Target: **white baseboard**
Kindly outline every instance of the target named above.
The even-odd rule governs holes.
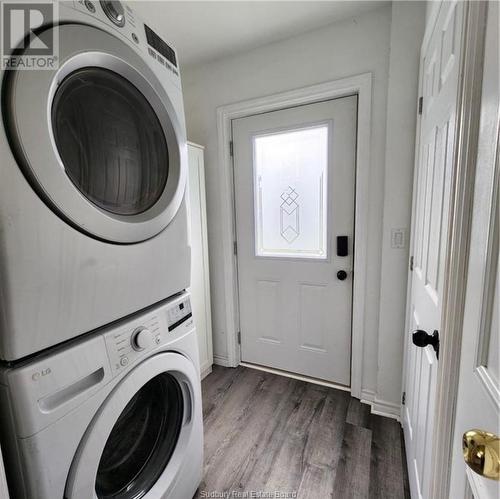
[[[373,390],[363,389],[362,388],[361,397],[361,401],[370,405],[372,404],[375,398],[375,393]]]
[[[228,358],[216,355],[214,355],[213,359],[213,363],[224,367],[235,367],[233,366],[232,366]]]
[[[385,401],[377,398],[376,393],[372,390],[366,390],[362,390],[362,395],[361,402],[368,403],[371,407],[371,413],[374,414],[395,419],[399,422],[401,422],[401,405],[390,402]]]
[[[395,419],[401,423],[401,408],[400,404],[396,404],[391,402],[383,401],[376,398],[372,405],[371,413]]]

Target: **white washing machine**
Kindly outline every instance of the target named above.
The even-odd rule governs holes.
[[[184,196],[187,173],[187,148],[181,84],[176,51],[139,19],[127,4],[116,0],[55,2],[56,19],[35,31],[40,43],[59,40],[58,68],[41,70],[9,70],[1,72],[2,123],[0,134],[0,359],[11,361],[25,357],[112,322],[160,301],[188,287],[190,276],[190,253],[186,207]]]
[[[13,499],[192,499],[202,476],[202,415],[197,343],[188,293],[183,293],[174,299],[151,309],[130,320],[116,324],[85,340],[79,339],[55,349],[48,355],[9,369],[0,370],[0,432],[9,485]]]

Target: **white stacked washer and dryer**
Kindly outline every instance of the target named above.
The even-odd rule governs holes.
[[[41,26],[34,34],[42,42],[59,41],[58,68],[39,70],[2,70],[2,126],[0,140],[0,436],[12,499],[191,499],[202,477],[202,424],[198,350],[189,297],[190,255],[186,201],[184,195],[187,173],[187,147],[181,86],[176,51],[139,19],[127,4],[116,1],[77,0],[57,3],[53,22]],[[19,40],[18,53],[22,55],[25,41]]]

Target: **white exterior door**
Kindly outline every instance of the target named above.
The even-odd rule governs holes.
[[[357,96],[351,96],[233,120],[236,222],[242,361],[313,377],[350,386],[352,280],[353,261],[355,155]]]
[[[500,98],[499,33],[499,2],[489,2],[485,46],[484,71],[482,89],[478,156],[477,158],[467,283],[464,316],[461,360],[454,439],[450,497],[471,497],[471,492],[475,499],[497,499],[500,495],[500,482],[485,478],[465,465],[462,453],[462,435],[471,430],[482,430],[500,436],[500,325],[499,314],[500,292],[499,239],[500,227],[499,178],[500,174],[499,155]],[[477,453],[471,444],[471,458]],[[490,467],[486,461],[486,471]],[[469,495],[463,494],[468,489]],[[481,468],[479,459],[477,465]]]
[[[463,8],[462,2],[442,2],[433,32],[421,55],[421,77],[423,101],[419,140],[418,159],[415,172],[412,252],[413,258],[413,271],[411,275],[411,292],[409,298],[406,363],[405,400],[403,419],[411,493],[414,498],[429,498],[430,477],[432,466],[431,447],[438,355],[431,345],[419,349],[412,341],[413,333],[417,330],[425,331],[429,336],[440,328],[450,188],[450,175],[453,157],[460,57]]]

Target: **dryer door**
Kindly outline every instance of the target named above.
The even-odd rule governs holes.
[[[168,352],[156,355],[140,364],[115,388],[92,421],[83,438],[71,467],[65,494],[66,499],[96,498],[101,499],[119,499],[160,498],[172,487],[178,476],[182,464],[189,460],[189,443],[201,436],[201,400],[198,375],[192,363],[182,355]]]
[[[42,39],[56,29],[60,48],[58,69],[8,71],[3,102],[9,140],[20,167],[39,195],[58,215],[78,229],[96,238],[117,243],[134,243],[153,237],[166,227],[178,210],[184,194],[187,164],[185,132],[182,118],[175,111],[172,96],[168,95],[153,71],[138,53],[115,36],[90,26],[67,24],[50,28],[38,35]]]

